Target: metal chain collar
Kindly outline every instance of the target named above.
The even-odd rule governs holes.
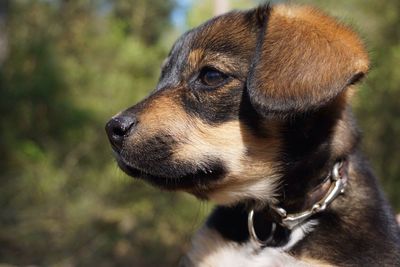
[[[340,173],[340,170],[344,163],[343,161],[340,161],[335,164],[331,173],[330,178],[332,183],[329,189],[327,194],[319,201],[313,205],[310,209],[297,213],[292,214],[288,214],[286,210],[280,207],[271,207],[271,209],[275,211],[280,218],[279,224],[284,227],[290,230],[294,229],[305,221],[313,215],[320,212],[324,211],[340,194],[344,193],[347,182],[347,176]],[[253,219],[254,215],[254,209],[251,209],[248,215],[248,230],[250,235],[250,239],[257,244],[262,246],[266,246],[273,238],[274,233],[276,229],[276,224],[277,223],[273,222],[271,228],[271,234],[267,240],[260,240],[255,232]]]

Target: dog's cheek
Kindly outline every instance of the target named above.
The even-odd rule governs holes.
[[[225,164],[225,166],[230,173],[235,172],[240,172],[243,156],[246,152],[246,148],[242,140],[242,137],[240,131],[240,123],[237,121],[233,121],[214,126],[206,124],[201,119],[196,119],[191,125],[174,154],[175,160],[180,160],[184,159],[194,162],[200,163],[210,157],[218,159]]]
[[[279,181],[279,169],[277,160],[280,149],[280,140],[271,132],[278,131],[276,126],[272,124],[268,125],[271,135],[263,138],[254,136],[247,126],[239,121],[233,121],[225,123],[218,126],[212,126],[205,124],[200,120],[195,123],[195,127],[191,129],[189,138],[184,142],[174,154],[177,160],[184,159],[194,162],[200,165],[210,157],[218,160],[223,164],[226,171],[224,176],[210,186],[211,190],[207,193],[207,197],[220,204],[228,204],[248,198],[262,199],[266,202],[274,202],[276,191]]]
[[[208,197],[219,204],[227,205],[248,199],[256,199],[261,203],[277,203],[278,191],[281,181],[280,163],[275,159],[277,158],[278,144],[271,142],[267,152],[259,153],[255,156],[243,155],[239,164],[235,166],[221,182],[215,186],[213,191],[209,195]],[[262,160],[264,157],[265,161]]]

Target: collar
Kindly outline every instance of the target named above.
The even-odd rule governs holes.
[[[265,240],[260,240],[256,232],[254,220],[255,214],[254,209],[250,210],[248,217],[248,230],[252,241],[262,246],[268,246],[273,240],[276,229],[282,227],[288,230],[292,230],[301,225],[312,216],[325,210],[340,194],[344,193],[347,184],[348,176],[348,160],[342,160],[337,162],[336,162],[328,176],[324,180],[324,181],[309,193],[306,197],[306,209],[299,212],[290,214],[283,208],[278,206],[270,206],[269,211],[274,219],[271,223],[269,236]]]

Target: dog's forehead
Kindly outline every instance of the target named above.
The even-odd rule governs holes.
[[[194,48],[202,48],[206,50],[228,54],[232,56],[239,55],[243,55],[248,49],[253,50],[255,43],[255,31],[254,22],[248,12],[239,11],[235,11],[215,18],[207,22],[201,26],[197,34]]]
[[[189,43],[182,42],[181,45],[189,45],[191,51],[192,50],[201,49],[205,51],[228,54],[232,56],[241,55],[248,49],[252,49],[254,45],[254,22],[248,12],[240,11],[234,11],[214,18],[195,28],[185,34],[183,39],[189,39]]]
[[[249,61],[254,52],[256,41],[256,37],[257,33],[254,26],[255,22],[249,12],[239,11],[233,11],[217,17],[213,18],[199,26],[190,30],[182,35],[174,44],[165,62],[158,87],[163,87],[178,84],[182,77],[182,73],[187,69],[191,52],[200,50],[203,55],[212,53],[227,56],[225,57],[237,58],[238,61]]]
[[[249,15],[248,12],[238,11],[234,11],[214,18],[187,32],[178,39],[171,51],[171,55],[178,53],[187,52],[191,50],[201,49],[205,51],[209,51],[229,54],[230,55],[241,55],[249,48],[253,48],[255,40],[254,22]]]

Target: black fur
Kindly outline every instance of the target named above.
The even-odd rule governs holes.
[[[153,174],[152,169],[150,171],[145,171],[139,170],[117,156],[117,161],[119,166],[124,172],[133,177],[143,179],[149,182],[153,185],[169,190],[183,190],[188,189],[195,190],[199,188],[205,190],[209,182],[221,179],[226,171],[224,165],[217,159],[210,159],[206,167],[200,169],[195,166],[183,162],[177,163],[177,166],[183,166],[186,168],[177,170],[177,167],[166,165],[162,165],[166,173],[158,174]],[[176,175],[180,171],[180,176]],[[174,174],[173,176],[168,174],[169,173]],[[199,193],[198,197],[202,197]]]
[[[359,134],[350,109],[344,101],[345,90],[332,99],[306,109],[293,108],[293,104],[300,105],[289,100],[287,107],[284,100],[276,109],[269,109],[272,100],[264,98],[254,90],[254,69],[260,62],[260,50],[264,40],[271,9],[268,4],[259,8],[244,12],[232,12],[216,18],[185,34],[176,42],[169,55],[156,88],[148,98],[122,114],[135,116],[139,113],[145,113],[153,101],[167,96],[191,118],[198,120],[209,127],[222,126],[227,122],[236,121],[250,129],[250,136],[258,140],[278,138],[280,146],[275,159],[280,180],[279,205],[291,212],[302,211],[306,200],[305,196],[327,177],[338,160],[346,159],[352,168],[345,194],[338,197],[326,211],[312,216],[318,223],[316,228],[288,252],[294,256],[304,256],[340,266],[400,266],[400,233],[392,211],[377,184],[376,180],[359,151]],[[120,167],[131,176],[142,178],[159,187],[174,190],[185,190],[205,199],[210,184],[224,182],[224,176],[230,171],[222,158],[202,155],[200,167],[198,162],[174,158],[173,153],[185,137],[180,139],[168,129],[162,129],[132,144],[128,141],[124,143],[122,151],[116,155]],[[207,221],[205,226],[218,232],[224,239],[243,244],[249,241],[247,218],[250,207],[259,207],[255,199],[244,199],[241,203],[230,206],[217,206]],[[226,80],[217,86],[207,86],[198,81],[203,67],[218,68],[214,66],[199,66],[187,73],[190,66],[189,53],[200,48],[204,54],[215,53],[231,58],[236,64],[228,70],[217,69],[225,74]],[[268,207],[255,215],[255,226],[258,236],[265,240],[271,232],[271,226],[275,219]],[[288,243],[290,231],[280,225],[274,234],[270,247],[279,247]],[[218,23],[230,25],[244,18],[243,26],[235,32],[213,32]],[[345,134],[339,137],[335,130],[341,121],[346,121]],[[358,82],[364,74],[358,72],[348,82],[347,86]],[[340,151],[335,146],[338,137],[343,138]],[[245,48],[243,41],[253,40]],[[245,151],[243,157],[251,155],[251,151]],[[139,115],[138,128],[142,122]],[[134,129],[129,134],[136,134]],[[237,34],[240,38],[234,39]]]
[[[208,219],[206,223],[206,226],[217,231],[226,239],[230,241],[234,241],[240,243],[245,243],[249,241],[249,235],[247,222],[248,214],[248,206],[243,204],[239,204],[231,207],[217,206]],[[271,220],[270,214],[264,211],[260,212],[256,212],[254,216],[254,227],[257,235],[260,240],[267,240],[271,234],[273,220]],[[268,247],[276,247],[285,245],[289,241],[290,230],[282,227],[280,225],[276,225],[272,241],[268,245]]]
[[[367,162],[359,151],[355,151],[350,157],[350,160],[354,165],[356,176],[350,177],[352,180],[345,195],[340,197],[334,207],[319,215],[319,224],[314,230],[293,249],[293,254],[300,254],[306,251],[311,257],[315,257],[340,266],[400,266],[400,232],[392,211],[378,186],[376,179],[372,173]],[[360,189],[367,194],[363,203],[358,202]]]
[[[323,181],[330,173],[334,164],[339,160],[345,157],[345,155],[332,155],[332,141],[334,128],[338,122],[342,115],[342,110],[335,109],[335,103],[331,103],[331,106],[324,107],[317,111],[306,113],[296,114],[285,120],[282,132],[284,152],[281,156],[283,181],[283,190],[281,202],[288,211],[294,212],[302,209],[305,200],[304,196]]]

